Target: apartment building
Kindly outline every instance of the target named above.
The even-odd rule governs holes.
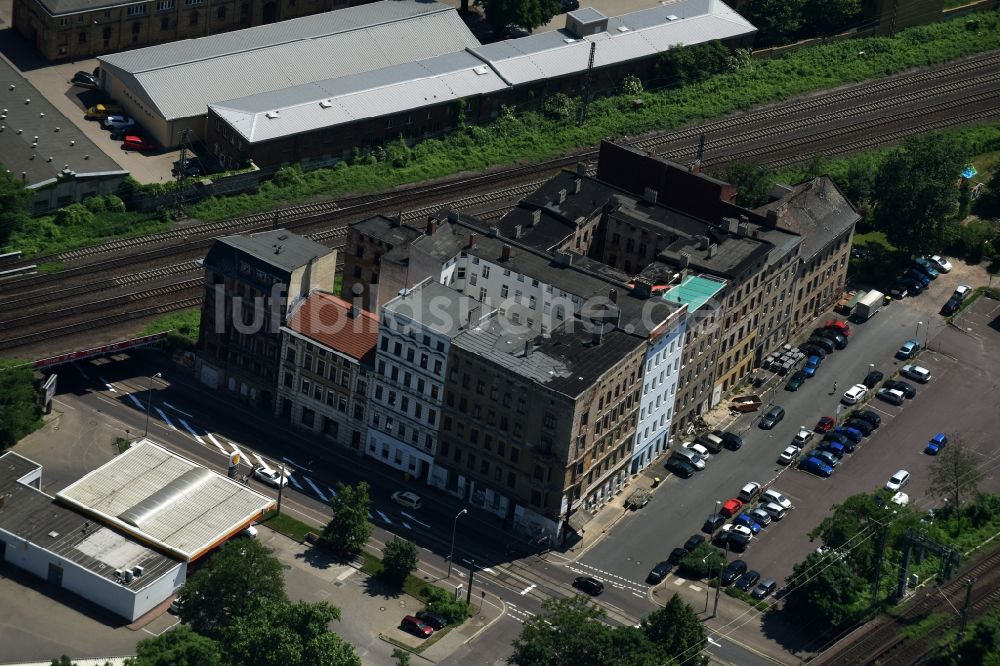
[[[282,327],[281,365],[277,393],[276,415],[298,426],[322,435],[337,444],[363,455],[367,423],[367,407],[375,364],[375,352],[379,334],[379,321],[377,315],[358,308],[327,292],[314,291],[293,307],[287,325]]]
[[[281,327],[285,323],[291,307],[315,289],[332,289],[336,264],[336,251],[304,237],[280,229],[248,235],[226,237],[215,240],[204,260],[204,296],[201,313],[196,370],[199,380],[207,386],[269,410],[274,410],[281,346]]]
[[[396,296],[403,287],[413,286],[418,280],[407,283],[410,244],[425,232],[421,229],[402,223],[401,216],[388,217],[377,215],[350,225],[344,253],[343,279],[341,297],[353,303],[360,298],[360,307],[378,312],[385,303]]]

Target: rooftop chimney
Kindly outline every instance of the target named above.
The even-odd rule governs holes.
[[[690,262],[690,254],[682,251],[679,255],[678,264],[681,269],[687,268]]]
[[[739,222],[744,224],[748,224],[749,222],[749,218],[746,214],[741,214],[739,217]]]
[[[541,218],[541,209],[536,209],[532,211],[531,210],[529,226],[533,227],[540,222]]]
[[[690,168],[690,173],[695,174],[699,174],[702,164],[700,158],[699,160],[695,160],[692,164]]]
[[[746,236],[750,236],[750,227],[749,223],[740,223],[737,228],[737,236],[742,237]]]
[[[513,231],[513,235],[514,239],[520,239],[522,236],[522,232],[523,230],[522,225],[515,225]]]
[[[560,253],[555,255],[555,262],[557,266],[564,267],[569,267],[572,263],[572,254],[568,253]]]
[[[526,340],[528,341],[525,341],[524,350],[524,355],[527,359],[531,354],[532,348],[532,343],[530,340]]]
[[[611,302],[617,304],[618,293],[617,289],[612,288],[609,292],[609,296],[608,297]]]
[[[647,203],[651,204],[655,204],[657,200],[658,196],[658,192],[654,189],[649,187],[645,187],[643,194],[643,200]]]
[[[595,347],[601,344],[603,335],[603,323],[599,330],[592,333],[592,343]]]
[[[560,189],[558,193],[558,203],[564,203],[566,199],[568,193],[566,189]]]
[[[509,261],[511,254],[511,247],[506,244],[502,246],[500,260],[501,262],[505,262]]]
[[[582,189],[582,179],[575,179],[573,182],[573,194],[579,194]]]
[[[427,223],[425,231],[426,235],[430,236],[434,234],[438,227],[438,220],[433,217],[429,217]]]
[[[488,235],[492,238],[496,238],[499,234],[499,229],[495,226],[491,226],[488,231]]]
[[[469,234],[468,243],[468,247],[471,248],[475,246],[477,238],[476,234],[472,233]]]
[[[401,224],[401,211],[397,215],[391,216],[389,219],[391,227],[399,227]]]
[[[710,244],[710,240],[708,236],[698,236],[699,244],[699,249],[707,250]]]
[[[709,245],[707,253],[707,258],[713,258],[716,253],[718,245],[714,243]]]
[[[448,212],[448,218],[449,222],[456,223],[459,221],[459,215],[458,211],[453,210]]]
[[[576,165],[576,175],[581,178],[586,176],[586,164],[582,162],[578,162]]]

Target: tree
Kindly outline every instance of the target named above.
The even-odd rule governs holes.
[[[230,662],[242,666],[311,666],[319,664],[326,666],[361,666],[361,661],[353,647],[328,629],[329,622],[340,619],[340,610],[324,602],[313,603],[266,600],[256,605],[247,613],[236,618],[223,632]]]
[[[337,494],[329,501],[334,516],[324,529],[323,538],[334,551],[345,557],[353,557],[361,552],[371,535],[373,527],[368,520],[370,501],[368,484],[363,481],[354,486],[337,483]]]
[[[4,169],[0,169],[0,246],[5,245],[13,232],[20,228],[30,219],[29,212],[29,206],[34,194],[11,174]]]
[[[654,79],[659,83],[671,88],[675,88],[700,81],[730,69],[731,51],[718,41],[714,41],[693,45],[674,45],[660,55],[654,67]]]
[[[978,466],[978,460],[974,452],[966,448],[963,442],[952,436],[952,441],[939,454],[931,469],[929,493],[946,498],[953,510],[958,510],[976,494],[983,475]]]
[[[410,573],[417,568],[418,554],[416,546],[410,541],[395,537],[387,543],[383,551],[383,577],[394,584],[402,585]]]
[[[834,505],[832,512],[808,535],[811,540],[818,538],[829,548],[839,549],[847,544],[851,547],[844,549],[844,556],[855,570],[868,574],[873,571],[876,554],[877,538],[867,538],[885,521],[889,519],[888,509],[878,506],[873,496],[863,493],[848,497],[843,503]]]
[[[665,606],[653,612],[642,621],[641,627],[646,636],[668,656],[675,659],[680,663],[688,664],[707,663],[707,658],[701,654],[707,644],[707,632],[690,605],[674,594]],[[693,659],[696,654],[698,659]]]
[[[942,241],[942,231],[945,224],[957,211],[959,192],[955,184],[965,160],[963,149],[951,138],[940,135],[929,135],[909,139],[900,147],[889,153],[877,175],[873,190],[874,209],[873,218],[876,228],[885,232],[889,242],[899,248],[915,254],[938,249]]]
[[[861,0],[805,0],[802,10],[802,16],[803,26],[801,36],[811,37],[838,33],[847,30],[862,14]]]
[[[0,447],[5,448],[13,445],[20,439],[32,431],[37,423],[40,416],[32,368],[26,365],[17,366],[14,361],[2,360],[0,364]]]
[[[836,628],[856,620],[867,607],[869,587],[866,581],[855,573],[850,563],[835,553],[820,554],[812,553],[805,560],[794,567],[793,574],[786,579],[787,585],[792,589],[785,598],[783,612],[795,619],[797,624],[806,624],[814,622]]]
[[[758,46],[771,46],[789,42],[798,36],[802,28],[804,0],[748,0],[740,10],[740,14],[753,24],[759,31],[755,40]]]
[[[701,579],[709,577],[713,574],[718,575],[725,563],[725,553],[707,543],[702,543],[684,557],[678,564],[678,571],[687,578]]]
[[[521,632],[513,642],[514,652],[508,659],[509,664],[519,666],[578,666],[583,663],[591,666],[612,665],[606,650],[610,645],[612,628],[604,622],[605,612],[578,594],[571,598],[548,599],[543,603],[541,611],[524,623]]]
[[[62,655],[61,657],[52,660],[50,666],[75,666],[71,659],[65,655]]]
[[[549,22],[561,9],[559,0],[475,0],[475,4],[483,9],[486,21],[497,35],[505,35],[509,26],[517,26],[530,31]]]
[[[231,623],[248,613],[259,604],[269,601],[286,601],[281,563],[259,541],[252,539],[237,539],[226,543],[186,582],[179,595],[185,600],[180,610],[180,618],[198,633],[217,639]]]
[[[995,613],[986,616],[973,625],[965,638],[955,647],[954,662],[958,666],[1000,666],[1000,617]]]
[[[439,587],[427,585],[420,588],[419,594],[426,604],[428,610],[445,618],[451,624],[458,624],[465,621],[469,616],[469,605],[463,598],[458,598],[453,594]]]
[[[398,661],[396,661],[396,666],[410,666],[411,663],[410,654],[407,652],[398,648],[395,648],[391,656]]]
[[[137,656],[129,662],[129,666],[221,666],[226,663],[219,645],[213,640],[197,633],[185,625],[179,625],[174,629],[157,636],[140,641],[137,646]]]
[[[748,208],[755,208],[769,201],[769,193],[774,183],[774,176],[771,171],[757,163],[746,161],[738,161],[730,164],[726,170],[724,180],[738,187],[736,203],[741,206]]]

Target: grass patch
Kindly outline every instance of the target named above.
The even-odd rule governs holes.
[[[113,444],[118,454],[121,454],[128,450],[131,446],[131,441],[125,438],[119,437],[115,437]]]
[[[897,249],[886,239],[885,233],[880,231],[871,231],[854,235],[852,243],[856,246],[872,244],[876,244],[881,246],[888,251],[893,252]]]
[[[48,262],[44,262],[38,265],[37,271],[42,274],[58,272],[64,269],[65,265],[62,261],[50,261]]]
[[[286,514],[280,514],[276,512],[271,512],[264,517],[259,523],[298,542],[304,542],[307,534],[311,532],[316,532],[320,529],[316,526],[310,525],[291,517]]]
[[[165,315],[150,322],[143,330],[141,335],[150,335],[163,332],[168,332],[168,349],[193,350],[198,340],[201,309],[197,308],[190,308]]]
[[[759,611],[766,612],[772,608],[772,605],[763,600],[754,599],[750,594],[734,587],[727,587],[724,592],[730,597],[742,600]]]
[[[25,258],[54,254],[103,242],[110,238],[138,236],[167,230],[174,224],[167,216],[151,213],[99,211],[83,224],[59,224],[57,215],[32,218],[11,234],[7,245],[21,250]]]
[[[933,613],[921,619],[920,621],[905,625],[901,629],[901,633],[904,638],[910,640],[919,638],[935,631],[942,625],[949,620],[950,615],[943,613]]]

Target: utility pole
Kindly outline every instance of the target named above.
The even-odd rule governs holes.
[[[888,529],[888,524],[880,524],[881,532],[879,536],[879,541],[876,550],[875,577],[872,592],[871,606],[873,610],[876,606],[878,601],[880,581],[882,573],[882,565],[886,546]]]
[[[475,571],[475,563],[473,559],[470,563],[469,572],[469,577],[467,593],[467,604],[471,606],[471,599],[473,580],[474,575]]]
[[[280,515],[282,501],[283,489],[285,482],[285,466],[283,462],[281,463],[280,472],[281,476],[280,477],[278,487],[277,510],[277,514]]]
[[[720,565],[719,570],[712,616],[713,618],[717,616],[717,611],[721,592],[722,582],[722,576],[725,569],[728,559],[730,544],[729,540],[727,537],[724,559],[722,565]]]
[[[962,610],[960,630],[958,636],[959,641],[963,638],[966,630],[968,616],[971,604],[971,598],[972,588],[976,578],[971,576],[967,581],[965,602]]]

